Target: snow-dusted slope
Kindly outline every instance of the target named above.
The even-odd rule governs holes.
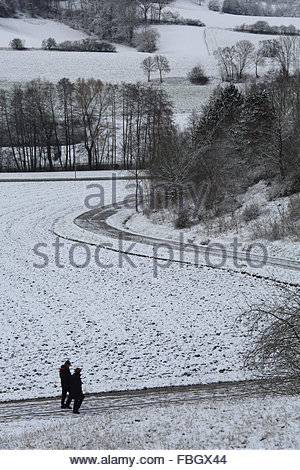
[[[70,357],[74,367],[83,366],[84,386],[86,391],[92,392],[117,389],[198,383],[209,381],[243,379],[244,375],[242,368],[242,353],[248,346],[247,330],[235,321],[238,314],[247,307],[246,303],[274,295],[276,290],[271,282],[247,277],[235,273],[190,267],[180,268],[178,264],[161,270],[157,279],[153,278],[153,259],[133,258],[134,267],[123,258],[123,267],[119,266],[119,254],[100,250],[101,263],[113,265],[107,270],[96,264],[92,247],[93,256],[89,266],[81,269],[70,266],[69,258],[70,250],[74,243],[63,240],[60,255],[61,268],[55,265],[53,242],[57,239],[51,231],[54,220],[67,214],[86,211],[84,204],[85,197],[94,193],[95,189],[86,189],[88,182],[71,182],[1,183],[0,188],[1,252],[0,315],[0,342],[1,400],[58,395],[59,391],[58,369],[63,361]],[[39,243],[47,244],[39,250],[49,255],[49,266],[43,269],[35,268],[33,264],[39,264],[44,260],[33,253],[33,247]],[[132,188],[125,190],[125,182],[118,182],[118,199],[132,193]],[[111,182],[101,182],[105,190],[106,203],[111,202]],[[85,249],[77,246],[75,257],[77,263],[81,262]],[[124,248],[130,249],[131,242],[124,242]],[[98,243],[110,241],[100,237]],[[73,215],[70,219],[70,231],[73,223]]]
[[[158,53],[166,55],[170,61],[171,69],[170,77],[185,77],[194,65],[201,63],[207,74],[213,77],[218,77],[218,73],[215,59],[213,55],[214,50],[219,47],[230,46],[243,39],[248,39],[258,46],[259,40],[271,38],[270,36],[236,32],[231,29],[243,23],[252,24],[259,20],[264,20],[273,25],[293,24],[300,29],[300,18],[269,18],[251,17],[222,14],[208,10],[206,3],[201,6],[191,0],[177,0],[171,10],[180,12],[181,17],[199,19],[206,24],[206,28],[200,27],[176,25],[160,25],[156,26],[160,34]],[[24,52],[0,50],[0,63],[5,65],[0,68],[0,81],[25,81],[39,77],[55,81],[65,76],[75,81],[78,77],[93,77],[116,83],[124,81],[133,82],[146,80],[139,64],[150,54],[140,53],[129,47],[117,45],[118,54],[73,53],[50,51],[28,51]],[[69,39],[80,39],[86,36],[83,32],[74,30],[64,25],[49,20],[25,18],[21,19],[0,19],[0,47],[8,47],[9,41],[16,36],[24,40],[27,47],[40,47],[42,40],[50,36],[55,38],[57,42]]]
[[[28,47],[40,48],[42,40],[50,37],[54,37],[58,43],[67,40],[79,40],[88,37],[86,33],[71,28],[66,25],[51,20],[39,19],[35,19],[23,17],[24,18],[0,18],[0,47],[8,47],[11,40],[16,37],[21,39],[25,42],[25,46]]]
[[[233,28],[238,25],[244,24],[252,24],[258,21],[266,21],[271,25],[276,26],[293,24],[300,29],[300,18],[290,17],[269,17],[249,16],[225,14],[209,10],[207,5],[209,0],[203,1],[201,7],[196,1],[190,0],[176,0],[173,8],[171,9],[178,11],[182,17],[186,18],[199,19],[208,27],[225,28]]]

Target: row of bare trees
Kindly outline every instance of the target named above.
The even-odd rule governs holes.
[[[268,59],[273,66],[279,69],[283,76],[287,77],[296,71],[299,71],[300,61],[300,38],[293,36],[283,36],[274,39],[261,41],[259,49],[256,49],[252,42],[247,40],[238,41],[235,45],[222,48],[220,46],[214,53],[218,63],[222,79],[226,81],[238,81],[242,79],[246,73],[254,69],[258,79],[258,70],[259,66],[263,66]]]
[[[215,0],[209,4],[212,4],[211,9],[231,14],[253,16],[276,16],[280,17],[285,16],[300,16],[300,6],[298,0],[267,0],[263,1],[259,0]]]
[[[110,166],[121,165],[127,168],[143,166],[158,155],[161,150],[163,137],[173,126],[171,105],[164,91],[141,84],[127,84],[117,85],[105,84],[99,80],[91,79],[78,79],[75,84],[65,77],[56,84],[46,81],[34,80],[23,85],[17,84],[9,91],[0,89],[0,146],[8,158],[9,166],[22,171],[33,171],[46,168],[52,170],[57,166],[63,169],[72,169],[79,160],[87,164],[88,168],[97,168],[104,164]],[[78,154],[78,143],[82,143],[85,150],[83,155]]]

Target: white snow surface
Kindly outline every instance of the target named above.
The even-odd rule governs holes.
[[[249,396],[250,397],[219,399],[215,400],[207,399],[192,403],[153,405],[135,408],[104,411],[98,416],[85,416],[84,402],[82,408],[80,418],[65,415],[61,418],[12,423],[0,425],[0,448],[5,449],[50,449],[61,450],[74,449],[78,450],[151,449],[257,449],[267,450],[299,449],[299,401],[298,397],[282,396],[269,396],[265,397]],[[72,428],[72,432],[65,431]]]
[[[121,268],[119,254],[104,250],[100,251],[100,262],[113,265],[109,270],[99,267],[92,258],[90,265],[83,269],[72,267],[69,262],[69,255],[73,242],[63,240],[60,257],[61,268],[55,265],[53,224],[59,218],[66,217],[64,229],[78,236],[78,228],[72,223],[75,215],[86,211],[84,199],[96,190],[87,189],[87,182],[50,182],[43,183],[0,183],[1,248],[2,272],[0,318],[1,337],[0,342],[1,400],[58,395],[60,390],[58,368],[69,357],[74,367],[82,365],[85,392],[95,392],[112,390],[244,379],[246,375],[242,369],[242,354],[248,347],[247,330],[236,322],[236,318],[247,306],[247,302],[256,302],[276,295],[276,286],[269,281],[259,280],[236,273],[189,266],[181,268],[176,263],[161,271],[157,280],[153,276],[153,260],[144,258],[131,258],[136,267],[131,267],[125,259]],[[49,257],[49,265],[43,269],[32,266],[44,261],[33,252],[34,245],[44,243],[39,249]],[[111,182],[101,182],[105,190],[106,204],[111,202]],[[118,198],[133,192],[125,188],[126,182],[118,182]],[[77,247],[75,257],[77,263],[84,261],[86,249]],[[97,243],[111,241],[105,237],[94,235]],[[123,243],[127,250],[132,243]],[[93,256],[95,250],[89,247]]]

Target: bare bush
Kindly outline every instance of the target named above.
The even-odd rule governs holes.
[[[190,228],[192,224],[191,219],[191,217],[189,211],[185,209],[180,209],[176,218],[175,217],[174,225],[176,229],[181,229]]]
[[[260,216],[260,207],[258,203],[252,203],[245,208],[242,214],[243,221],[247,223],[252,221],[256,219]]]
[[[257,223],[253,231],[253,238],[262,238],[270,241],[283,240],[288,237],[292,237],[297,240],[299,240],[299,217],[297,211],[297,204],[291,200],[287,207],[281,206],[277,207],[278,211],[278,215],[273,217],[266,221],[266,220],[262,223]]]
[[[204,69],[200,66],[202,65],[198,65],[194,67],[193,68],[188,74],[188,78],[189,80],[192,84],[201,85],[205,85],[209,82],[209,78],[206,75]]]
[[[137,33],[134,39],[134,44],[138,51],[141,52],[146,52],[151,53],[156,51],[157,49],[157,43],[160,36],[160,35],[156,29],[151,29],[145,28],[144,30]]]
[[[25,50],[26,48],[23,40],[19,38],[15,38],[11,40],[9,45],[10,45],[11,48],[15,50]]]
[[[263,375],[285,377],[293,378],[294,390],[299,393],[300,389],[300,291],[285,286],[279,289],[278,296],[267,302],[253,306],[243,315],[243,319],[249,323],[249,333],[253,342],[252,350],[247,352],[247,356],[245,359],[245,368],[260,371]]]
[[[210,10],[219,12],[221,9],[221,4],[219,0],[210,0],[208,4],[209,11]]]
[[[51,37],[47,38],[49,39],[44,39],[42,42],[42,46],[41,44],[42,49],[47,50],[55,50],[57,48],[57,44],[55,39]]]

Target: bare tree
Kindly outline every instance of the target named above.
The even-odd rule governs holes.
[[[273,63],[279,65],[281,73],[286,77],[289,77],[291,72],[296,69],[299,65],[299,60],[300,40],[298,37],[288,36],[282,36],[278,39],[271,40],[261,41],[261,52],[264,57],[271,59]]]
[[[241,79],[246,68],[253,66],[254,62],[254,57],[255,49],[254,44],[247,40],[242,40],[238,41],[234,47],[234,65],[236,69],[237,79]]]
[[[214,51],[214,56],[216,57],[220,70],[222,79],[225,81],[232,81],[234,78],[235,73],[234,60],[234,47],[228,47],[228,46],[224,48],[219,47],[218,49]]]
[[[156,66],[160,76],[160,83],[164,82],[163,81],[163,75],[164,73],[168,73],[171,71],[170,64],[166,56],[158,55],[157,54],[154,58]]]
[[[279,288],[278,295],[267,302],[251,306],[247,312],[240,319],[246,321],[249,328],[249,333],[252,340],[252,348],[251,353],[247,352],[247,356],[245,362],[245,367],[258,370],[265,374],[278,376],[282,377],[286,376],[294,378],[295,391],[300,389],[300,297],[299,290],[285,286]]]
[[[83,79],[78,79],[75,87],[76,97],[80,110],[80,115],[84,130],[84,135],[85,147],[87,151],[89,168],[92,168],[94,157],[97,161],[97,144],[101,133],[104,117],[110,107],[111,101],[111,85],[104,85],[101,80],[90,79],[86,81]]]
[[[25,45],[23,40],[19,38],[15,38],[11,40],[9,44],[12,49],[17,50],[26,50]]]
[[[227,81],[231,81],[235,79],[241,80],[246,69],[254,65],[254,61],[255,49],[253,44],[249,41],[245,40],[240,40],[242,41],[237,42],[234,46],[222,48],[220,47],[213,53],[216,58],[221,72],[222,79]]]
[[[148,22],[148,14],[151,9],[152,8],[154,3],[153,0],[138,0],[138,5],[142,13],[145,24],[146,23]]]
[[[44,39],[42,42],[42,46],[41,44],[42,49],[47,50],[52,50],[56,49],[57,45],[57,44],[54,38],[50,37],[48,39]]]
[[[65,142],[65,168],[67,169],[69,164],[70,169],[75,167],[76,152],[75,149],[75,136],[74,123],[75,119],[74,114],[74,109],[75,105],[74,100],[74,84],[67,78],[63,78],[58,82],[57,87],[58,96],[61,107],[63,111],[63,118],[62,129]]]
[[[176,0],[158,0],[155,2],[157,6],[158,16],[158,21],[161,22],[162,11],[168,6],[172,4]]]
[[[265,58],[263,54],[261,49],[259,49],[254,52],[255,74],[256,78],[259,78],[259,70],[258,68],[265,65]]]
[[[143,71],[147,76],[148,82],[151,82],[151,73],[157,71],[157,66],[155,61],[153,57],[149,56],[142,61],[141,66],[141,67]]]

